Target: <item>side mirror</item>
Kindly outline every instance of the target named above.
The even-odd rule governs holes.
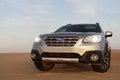
[[[106,32],[105,33],[105,37],[107,38],[108,37],[112,37],[112,32],[108,31]]]

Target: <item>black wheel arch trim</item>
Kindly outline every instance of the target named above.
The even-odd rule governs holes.
[[[36,55],[36,59],[32,61],[41,61],[41,56],[37,50],[33,49],[32,48],[31,53],[35,53]]]

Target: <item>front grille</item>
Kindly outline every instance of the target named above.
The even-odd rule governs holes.
[[[78,40],[79,39],[78,36],[48,36],[45,40],[46,45],[49,46],[74,46]]]
[[[81,56],[79,54],[75,53],[42,53],[42,55],[40,56],[44,57],[57,58],[80,58]]]

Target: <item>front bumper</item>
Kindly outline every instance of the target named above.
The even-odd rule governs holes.
[[[31,54],[33,54],[33,52],[36,56],[36,58],[31,60],[34,60],[32,61],[36,60],[43,61],[47,61],[57,63],[101,63],[102,59],[102,52],[100,51],[89,51],[85,52],[83,56],[81,56],[77,53],[45,53],[45,52],[41,54],[38,54],[40,53],[36,50],[32,50]],[[96,61],[91,60],[91,58],[90,58],[92,54],[97,54],[98,56],[98,60]]]
[[[36,50],[41,54],[45,52],[52,53],[77,53],[81,56],[83,56],[85,52],[90,51],[99,51],[103,52],[105,48],[106,47],[102,44],[105,44],[101,42],[97,43],[78,43],[80,42],[76,43],[76,45],[69,47],[58,47],[54,46],[56,47],[52,46],[47,46],[43,43],[34,43],[33,48],[35,50]]]
[[[34,43],[32,51],[32,53],[37,52],[38,55],[39,53],[40,59],[41,60],[45,61],[58,62],[73,62],[82,63],[80,62],[87,63],[99,63],[103,60],[101,60],[104,52],[105,47],[102,42],[96,43],[81,43],[79,40],[74,46],[68,47],[60,47],[46,46],[45,43]],[[97,54],[98,56],[98,60],[96,61],[92,61],[90,57],[91,57],[92,54]]]

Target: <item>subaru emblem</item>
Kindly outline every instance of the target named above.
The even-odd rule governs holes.
[[[57,38],[57,40],[61,42],[64,41],[64,38]]]

